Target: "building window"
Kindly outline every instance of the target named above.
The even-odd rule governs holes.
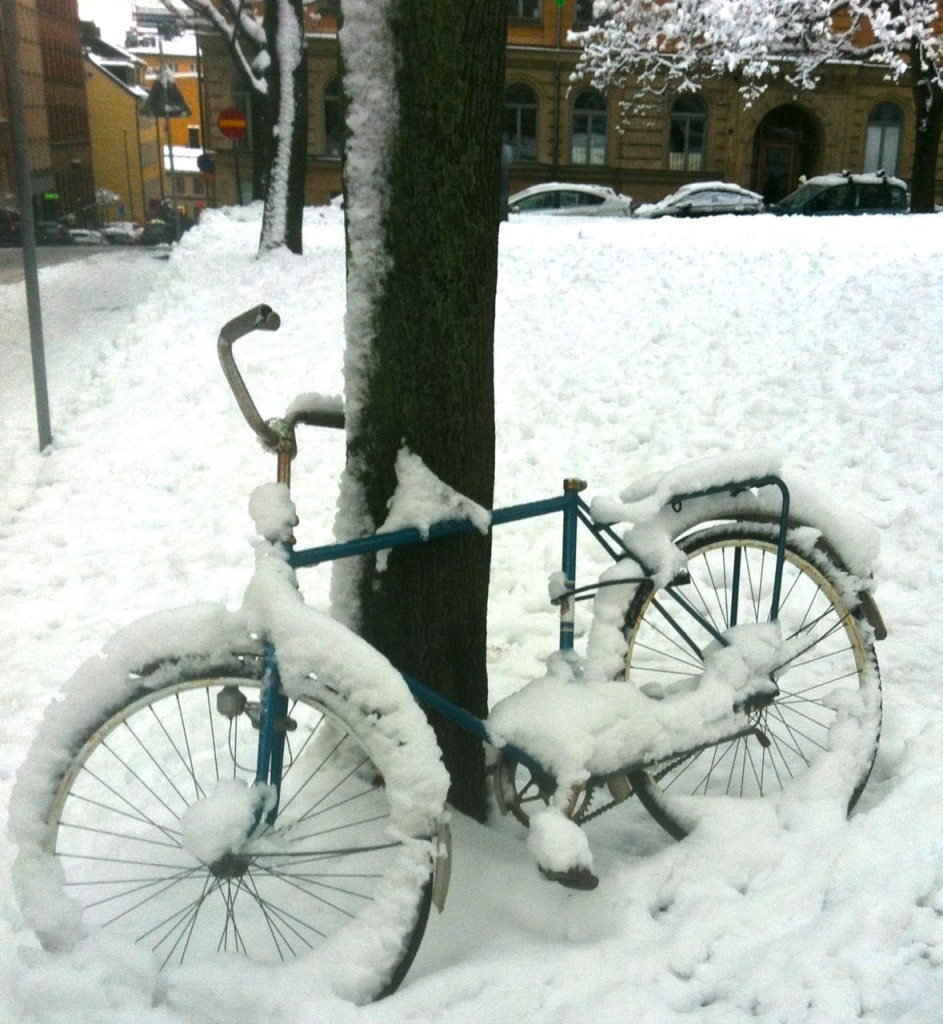
[[[867,173],[883,170],[890,175],[897,175],[899,168],[899,157],[901,137],[904,118],[901,108],[893,103],[886,102],[877,105],[871,112],[868,120],[863,171]]]
[[[324,103],[325,155],[329,157],[340,157],[344,150],[345,135],[341,83],[339,78],[334,78],[326,86],[324,97]]]
[[[508,0],[508,17],[513,20],[536,21],[540,21],[541,11],[541,0]]]
[[[706,106],[700,98],[689,93],[680,95],[675,101],[671,109],[670,129],[669,169],[675,171],[694,171],[703,170],[705,163],[705,147],[707,120]]]
[[[574,28],[585,28],[593,21],[593,0],[576,0],[575,4],[574,21]]]
[[[538,111],[536,94],[530,87],[520,84],[516,84],[506,87],[504,95],[504,142],[513,149],[512,161],[532,161],[537,159],[537,115]]]
[[[605,165],[608,127],[608,108],[604,96],[596,90],[590,89],[579,94],[574,101],[572,120],[572,164]]]
[[[188,126],[188,148],[200,148],[200,131],[199,126]]]

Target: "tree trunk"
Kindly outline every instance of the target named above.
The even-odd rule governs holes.
[[[304,39],[302,0],[273,0],[265,5],[263,20],[267,50],[271,60],[266,77],[268,89],[258,106],[264,108],[261,143],[255,166],[254,190],[258,187],[265,202],[260,244],[263,249],[285,244],[291,252],[302,253],[302,229],[307,140],[307,52]],[[291,77],[291,90],[283,90],[283,70],[289,70]]]
[[[917,41],[911,45],[910,63],[916,118],[916,126],[911,185],[911,212],[932,213],[935,208],[937,162],[943,126],[943,91],[937,78],[936,69]]]
[[[393,463],[405,444],[445,483],[489,509],[493,498],[494,454],[493,337],[499,219],[501,123],[506,31],[506,0],[391,0],[391,27],[396,55],[396,124],[389,154],[387,215],[380,228],[389,262],[372,309],[374,342],[364,373],[362,405],[349,436],[349,472],[374,525],[382,524],[396,483]],[[487,715],[486,620],[491,538],[477,534],[393,552],[383,573],[371,559],[362,565],[359,581],[360,631],[402,670],[416,676],[479,717]],[[485,779],[481,743],[439,719],[435,726],[452,781],[451,800],[456,807],[482,820],[485,812]]]

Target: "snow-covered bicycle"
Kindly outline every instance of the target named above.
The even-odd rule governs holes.
[[[546,877],[580,889],[596,886],[592,855],[580,825],[634,796],[672,836],[684,837],[705,813],[732,798],[775,800],[829,798],[850,811],[868,780],[880,736],[881,692],[874,643],[885,631],[869,590],[872,541],[866,529],[830,512],[819,498],[789,488],[768,455],[706,460],[639,482],[616,499],[583,502],[583,482],[569,479],[556,497],[488,511],[451,492],[443,514],[344,543],[297,550],[289,487],[297,424],[343,427],[341,402],[296,399],[283,419],[262,420],[231,355],[234,341],[253,330],[275,330],[279,317],[261,305],[226,323],[219,336],[221,364],[246,419],[278,461],[277,482],[256,488],[249,505],[259,534],[255,571],[239,612],[210,604],[155,614],[123,630],[76,674],[47,713],[17,779],[9,818],[19,849],[13,879],[25,919],[48,949],[67,949],[101,927],[151,949],[163,966],[233,951],[275,963],[315,951],[339,992],[361,1003],[395,990],[418,950],[432,902],[444,904],[450,864],[446,774],[422,704],[451,719],[487,744],[497,805],[530,826],[529,845]],[[334,620],[304,604],[297,585],[297,569],[557,513],[562,519],[562,567],[550,580],[550,600],[560,608],[559,644],[546,675],[499,702],[481,721],[393,667],[383,656]],[[577,536],[593,537],[613,564],[593,584],[576,585]],[[594,601],[585,652],[574,650],[574,608],[582,598]],[[410,480],[431,481],[424,498],[448,489],[407,453]],[[416,495],[398,493],[403,508],[415,507]]]

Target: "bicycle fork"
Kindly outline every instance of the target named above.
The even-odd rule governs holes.
[[[287,733],[295,726],[288,713],[288,699],[282,689],[274,648],[270,643],[266,643],[263,654],[263,671],[259,715],[259,733],[255,785],[260,791],[252,833],[256,832],[261,824],[271,826],[277,817],[280,799]]]

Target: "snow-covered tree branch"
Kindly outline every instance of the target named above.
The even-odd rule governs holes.
[[[932,211],[937,155],[943,123],[943,17],[940,0],[596,0],[594,25],[572,37],[584,46],[575,75],[591,81],[598,89],[616,89],[625,94],[621,104],[625,118],[644,112],[653,98],[672,90],[695,90],[707,77],[734,75],[746,103],[753,101],[777,78],[800,90],[814,88],[827,63],[838,60],[860,61],[883,67],[894,81],[909,76],[915,97],[916,139],[912,180],[912,209]]]

